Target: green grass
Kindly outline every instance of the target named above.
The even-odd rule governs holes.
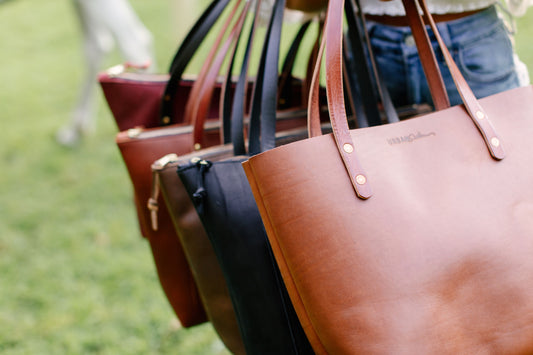
[[[526,15],[522,17],[517,19],[517,26],[518,30],[515,37],[516,41],[516,49],[522,61],[528,66],[530,74],[530,78],[533,77],[533,44],[531,40],[533,33],[533,8],[530,8]]]
[[[77,149],[67,149],[55,144],[54,132],[68,120],[83,73],[78,27],[68,1],[11,0],[0,4],[0,141],[0,354],[224,354],[211,325],[206,324],[189,329],[180,328],[160,288],[147,243],[139,235],[131,198],[131,190],[126,172],[114,142],[116,130],[112,118],[101,97],[96,130]],[[197,16],[197,12],[176,11],[177,2],[133,0],[132,3],[145,23],[154,32],[159,69],[165,70],[181,38]],[[531,10],[527,17],[520,19],[516,47],[524,61],[533,69],[533,48],[530,44],[533,14]],[[115,52],[107,61],[107,67],[119,63],[121,59]]]
[[[45,1],[13,0],[0,4],[0,123],[0,157],[2,165],[0,179],[0,354],[220,354],[225,353],[209,323],[188,330],[180,327],[159,286],[148,245],[139,234],[133,209],[129,180],[114,141],[116,130],[111,116],[101,98],[96,131],[76,149],[67,149],[55,144],[54,132],[68,120],[83,73],[79,30],[68,1]],[[182,27],[176,26],[172,14],[174,5],[169,1],[132,1],[141,16],[154,33],[159,67],[165,70],[182,36],[195,17],[195,13],[181,20]],[[122,59],[115,52],[107,61],[108,66],[119,63]]]

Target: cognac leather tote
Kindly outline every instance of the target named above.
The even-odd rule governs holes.
[[[324,135],[314,130],[311,138],[275,148],[250,158],[244,166],[280,270],[301,323],[317,354],[533,354],[533,155],[533,87],[522,87],[478,100],[473,95],[445,47],[440,46],[465,103],[390,125],[348,130],[343,99],[341,49],[343,0],[330,0],[325,29],[326,88],[333,133]],[[414,0],[404,0],[408,12],[418,14]],[[418,5],[430,17],[423,2]],[[314,105],[311,98],[311,120]]]

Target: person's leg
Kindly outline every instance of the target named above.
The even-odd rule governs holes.
[[[80,90],[79,97],[72,114],[70,123],[59,130],[56,136],[59,143],[66,145],[73,145],[77,143],[82,134],[92,129],[95,123],[94,112],[96,108],[97,76],[101,69],[104,58],[113,48],[114,44],[117,44],[124,60],[136,65],[143,65],[148,64],[147,71],[154,72],[156,67],[152,36],[138,18],[130,4],[125,0],[74,0],[73,4],[82,30],[83,49],[85,60],[85,78]]]
[[[367,21],[368,31],[373,54],[379,73],[384,80],[386,87],[393,102],[396,107],[408,105],[412,104],[416,99],[413,90],[412,83],[409,79],[410,75],[409,60],[410,52],[416,51],[416,47],[413,49],[408,48],[410,43],[405,44],[410,32],[408,28],[389,26]]]
[[[100,9],[96,9],[94,5],[91,1],[83,1],[77,0],[73,2],[75,13],[81,26],[83,46],[84,62],[83,68],[85,73],[83,81],[79,90],[78,98],[72,112],[70,122],[59,130],[56,135],[57,142],[67,146],[75,145],[79,140],[81,135],[92,129],[94,125],[94,112],[96,108],[97,76],[105,56],[113,47],[113,38],[98,16]]]

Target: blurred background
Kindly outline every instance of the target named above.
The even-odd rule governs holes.
[[[0,354],[227,354],[208,323],[189,329],[181,328],[159,286],[148,244],[140,237],[131,197],[131,188],[126,171],[114,142],[117,127],[99,91],[95,130],[73,149],[56,143],[55,132],[70,119],[84,74],[84,65],[80,27],[70,1],[0,0],[0,342]],[[160,72],[165,72],[182,38],[207,4],[208,0],[131,0],[132,5],[143,22],[153,35],[157,64]],[[522,61],[533,71],[533,10],[517,21],[516,47]],[[106,59],[102,69],[121,63],[123,59],[115,49]],[[199,67],[193,65],[187,70],[193,74]]]

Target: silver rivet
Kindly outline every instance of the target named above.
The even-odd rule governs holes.
[[[476,113],[476,117],[479,119],[481,119],[485,118],[485,114],[481,111],[477,111]]]
[[[351,144],[347,143],[346,142],[343,146],[343,150],[347,153],[352,153],[354,150],[353,146]]]
[[[490,140],[492,146],[497,147],[500,145],[500,140],[496,137],[491,138],[491,142]]]
[[[355,179],[357,183],[357,184],[362,185],[364,185],[366,182],[366,177],[363,175],[360,174],[356,176]]]

